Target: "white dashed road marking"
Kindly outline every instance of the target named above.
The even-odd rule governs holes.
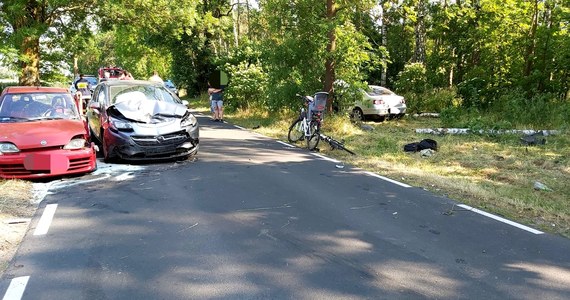
[[[35,230],[33,235],[43,235],[47,234],[48,231],[52,221],[54,215],[57,208],[58,204],[47,204],[42,215]]]
[[[21,299],[26,287],[27,283],[29,279],[29,276],[24,276],[20,277],[17,277],[12,279],[10,284],[3,298],[3,300],[19,300]]]

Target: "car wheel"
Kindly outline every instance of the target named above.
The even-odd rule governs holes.
[[[102,145],[103,156],[104,160],[105,163],[109,163],[112,162],[112,158],[110,155],[109,151],[108,146],[105,141],[104,135],[104,131],[102,128],[100,136]]]
[[[364,121],[364,115],[361,109],[359,108],[354,108],[352,112],[352,119],[357,122],[362,121]]]

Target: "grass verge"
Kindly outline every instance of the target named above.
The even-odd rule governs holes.
[[[451,198],[469,205],[542,230],[570,238],[570,184],[570,158],[570,134],[565,131],[558,135],[548,136],[546,145],[534,146],[523,146],[520,142],[520,135],[447,135],[437,136],[415,133],[416,128],[442,128],[440,119],[407,117],[401,120],[393,120],[380,123],[366,122],[371,131],[365,130],[360,125],[351,123],[346,116],[325,116],[323,132],[336,139],[345,141],[345,146],[359,155],[353,156],[341,150],[333,150],[324,142],[319,147],[321,153],[353,165]],[[250,110],[238,110],[225,113],[225,119],[232,123],[286,142],[288,127],[297,114],[290,111],[273,112]],[[417,142],[425,138],[430,138],[438,141],[439,149],[432,157],[422,158],[419,153],[404,153],[403,146],[408,143]],[[206,101],[197,99],[192,101],[192,107],[207,113],[209,109]],[[534,190],[535,181],[547,186],[549,190]]]

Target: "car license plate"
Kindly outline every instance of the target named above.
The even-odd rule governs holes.
[[[30,154],[25,157],[24,162],[24,166],[27,170],[36,171],[49,171],[54,174],[58,173],[62,173],[68,170],[69,166],[69,160],[66,156],[62,155],[54,154]]]

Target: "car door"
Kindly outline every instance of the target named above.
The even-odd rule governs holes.
[[[361,89],[360,91],[362,95],[362,96],[359,101],[356,101],[356,106],[360,107],[365,115],[372,115],[377,114],[377,112],[374,108],[373,101],[373,96],[372,96],[366,91]]]
[[[88,125],[90,129],[92,134],[95,135],[100,142],[103,138],[100,136],[101,130],[101,118],[104,117],[104,109],[106,101],[106,87],[103,85],[98,85],[95,90],[92,98],[88,104],[87,113]]]

